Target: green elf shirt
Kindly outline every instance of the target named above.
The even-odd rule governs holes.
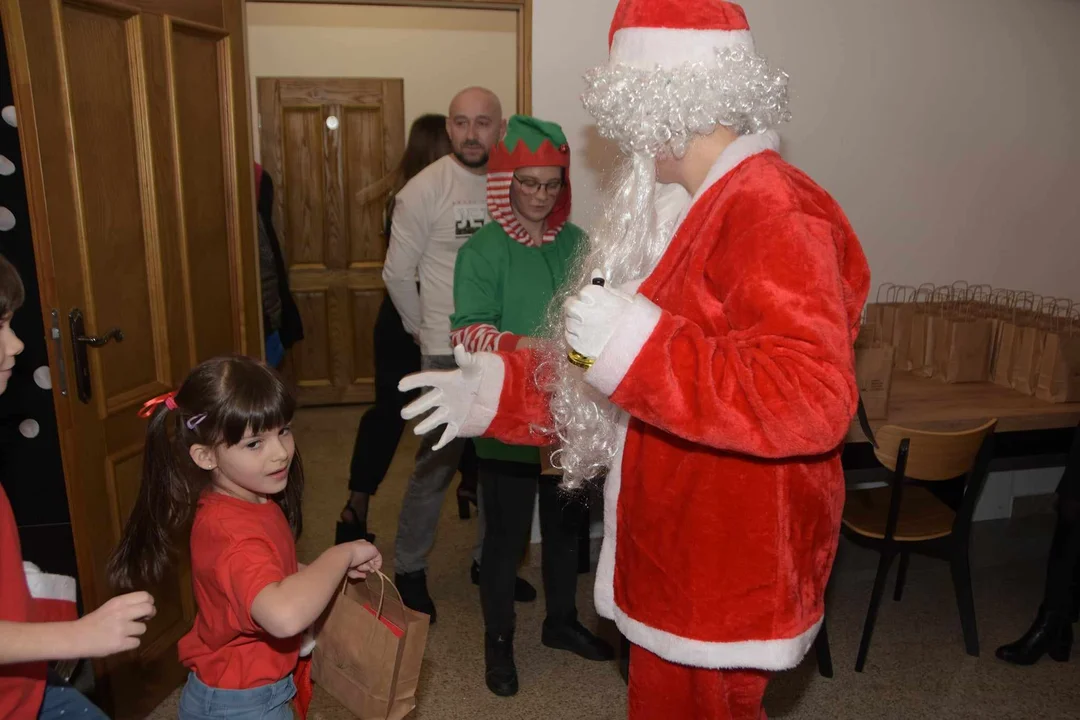
[[[557,291],[567,279],[567,275],[586,240],[585,232],[568,221],[551,241],[538,246],[527,246],[510,237],[499,223],[489,223],[471,237],[458,252],[454,276],[454,313],[451,317],[452,345],[462,344],[469,352],[513,350],[519,338],[537,335],[544,323],[548,307]],[[475,442],[478,458],[536,464],[540,462],[539,450],[534,447],[507,445],[493,439],[477,438]]]

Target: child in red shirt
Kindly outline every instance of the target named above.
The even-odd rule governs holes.
[[[147,402],[142,415],[149,418],[142,483],[121,542],[109,563],[110,580],[118,587],[153,586],[174,556],[176,537],[190,525],[191,572],[198,613],[192,630],[179,641],[180,661],[191,670],[180,701],[179,718],[186,720],[215,717],[292,718],[291,701],[297,690],[293,681],[303,633],[325,610],[346,574],[358,578],[381,569],[381,556],[375,547],[364,540],[333,546],[307,567],[298,567],[294,542],[301,529],[302,468],[290,428],[296,402],[277,373],[259,361],[240,356],[214,358],[196,367],[178,390]]]
[[[106,717],[84,697],[56,677],[49,677],[46,661],[101,657],[136,648],[146,627],[142,621],[155,615],[153,599],[148,593],[138,592],[113,598],[95,611],[74,622],[35,622],[41,616],[27,586],[16,523],[6,493],[0,487],[0,719],[22,720],[78,717],[82,720],[95,720]],[[24,289],[16,269],[0,255],[0,395],[6,390],[16,358],[23,351],[23,345],[10,326],[11,319],[24,300]]]

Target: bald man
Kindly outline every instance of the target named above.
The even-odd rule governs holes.
[[[446,126],[454,152],[430,165],[409,181],[396,197],[389,247],[382,274],[387,290],[406,328],[419,342],[423,370],[443,370],[456,368],[450,341],[450,316],[454,313],[453,278],[457,250],[487,222],[486,183],[488,156],[506,128],[499,99],[488,89],[472,87],[459,92],[451,102]],[[434,543],[438,519],[446,491],[458,467],[464,444],[462,440],[433,451],[437,435],[422,440],[401,510],[396,542],[395,581],[407,606],[436,618],[436,612],[426,584],[427,557]],[[535,589],[523,586],[518,594],[520,599],[535,599]],[[473,559],[480,562],[478,546]]]

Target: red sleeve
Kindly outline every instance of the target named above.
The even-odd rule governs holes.
[[[552,438],[541,430],[552,428],[549,404],[549,396],[537,385],[536,376],[540,360],[539,356],[532,348],[498,353],[503,362],[503,378],[497,411],[484,435],[514,445],[545,446],[551,444]]]
[[[216,565],[217,577],[233,615],[237,618],[240,632],[253,633],[263,631],[251,616],[251,608],[255,598],[269,584],[283,580],[287,576],[282,560],[268,539],[256,537],[249,537],[239,541],[222,554]]]
[[[820,455],[835,449],[843,440],[857,405],[853,349],[854,330],[870,276],[856,239],[843,226],[801,213],[788,213],[757,224],[729,245],[735,252],[719,252],[705,262],[704,283],[722,304],[726,331],[706,333],[698,323],[664,311],[639,294],[586,379],[634,417],[680,437],[714,448],[768,458]]]

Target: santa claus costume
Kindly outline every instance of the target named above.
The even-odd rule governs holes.
[[[769,673],[794,667],[810,647],[822,622],[824,592],[837,546],[844,491],[839,449],[858,404],[852,347],[869,284],[869,270],[855,234],[837,203],[810,178],[780,158],[774,126],[787,119],[787,77],[755,53],[744,10],[723,0],[621,0],[612,26],[609,64],[589,72],[584,100],[602,134],[621,143],[628,164],[564,305],[563,344],[556,352],[458,353],[460,371],[407,378],[405,387],[434,386],[409,411],[410,416],[436,407],[418,433],[446,423],[448,435],[491,436],[508,443],[560,444],[556,457],[571,485],[590,479],[606,467],[604,537],[595,588],[596,606],[632,643],[629,714],[632,720],[763,718],[762,701]],[[732,137],[670,228],[657,213],[657,159],[680,158],[718,128]],[[592,267],[600,271],[605,286],[589,283]],[[567,351],[585,373],[567,363]]]

